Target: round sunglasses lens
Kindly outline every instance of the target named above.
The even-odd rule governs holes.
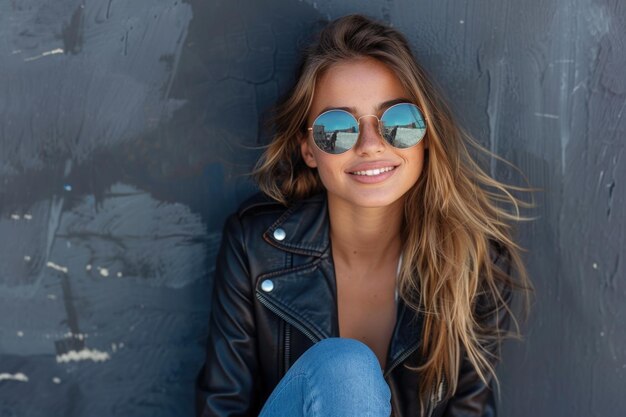
[[[313,137],[317,146],[322,150],[332,154],[340,154],[353,147],[358,138],[358,125],[356,119],[350,114],[341,110],[332,110],[322,114],[314,121],[313,128]]]
[[[382,133],[384,138],[388,143],[397,148],[406,148],[415,145],[425,136],[426,126],[424,119],[420,111],[416,105],[408,103],[402,103],[393,106],[386,110],[381,120],[382,124]]]

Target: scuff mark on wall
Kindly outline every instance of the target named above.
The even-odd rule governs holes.
[[[36,60],[40,58],[52,55],[58,54],[62,54],[64,53],[64,49],[60,48],[55,48],[55,49],[48,51],[46,51],[36,56],[25,58],[24,59],[25,62],[28,62]]]
[[[66,267],[64,267],[54,263],[55,262],[48,261],[46,265],[48,267],[53,269],[64,273],[68,273],[68,268]]]
[[[489,123],[489,143],[491,152],[498,154],[498,140],[501,136],[499,123],[501,107],[501,97],[504,93],[505,89],[506,65],[506,61],[502,57],[494,66],[487,69],[487,73],[489,81],[488,100],[487,111]],[[496,177],[496,160],[491,158],[490,165],[490,173],[492,177]]]

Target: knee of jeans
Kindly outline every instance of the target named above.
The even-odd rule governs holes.
[[[316,343],[311,349],[311,359],[320,372],[328,371],[331,375],[336,375],[339,373],[354,373],[359,376],[363,376],[368,371],[378,374],[382,373],[378,359],[374,352],[365,344],[355,339],[343,338],[328,338]]]

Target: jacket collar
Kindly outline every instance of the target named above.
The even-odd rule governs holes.
[[[335,274],[329,235],[329,220],[326,193],[320,193],[299,202],[287,209],[263,234],[263,238],[272,245],[282,250],[296,254],[311,256],[319,258],[310,264],[268,274],[276,284],[277,290],[269,294],[258,292],[262,298],[269,301],[274,309],[278,309],[281,315],[315,341],[339,336]],[[418,348],[421,339],[422,317],[407,306],[400,296],[398,300],[397,318],[388,353],[386,374]],[[315,297],[303,297],[302,294],[315,294]]]

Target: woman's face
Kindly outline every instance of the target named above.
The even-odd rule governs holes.
[[[362,207],[384,207],[399,201],[410,188],[416,183],[422,171],[426,138],[416,145],[403,149],[394,148],[380,136],[376,117],[365,117],[360,120],[360,136],[354,147],[344,153],[335,155],[323,152],[314,144],[311,131],[301,143],[301,152],[305,162],[310,168],[316,168],[327,191],[329,199],[340,199],[352,205]],[[334,64],[317,81],[312,104],[307,120],[307,127],[312,126],[314,120],[319,114],[332,108],[343,108],[356,117],[373,114],[380,118],[385,109],[391,106],[382,104],[394,100],[411,101],[408,94],[393,71],[381,62],[372,58],[360,58]],[[393,168],[389,171],[372,176],[363,175],[366,170],[372,170],[378,168]]]

